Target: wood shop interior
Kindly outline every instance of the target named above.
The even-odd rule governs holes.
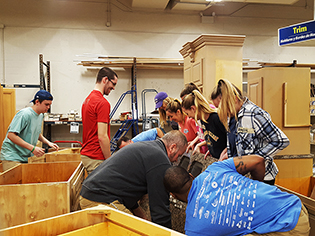
[[[196,141],[189,152],[181,153],[173,165],[181,165],[189,171],[193,170],[192,162],[201,165],[199,175],[213,162],[221,162],[220,155],[216,157],[214,153],[216,146],[200,112],[190,114],[196,106],[188,108],[182,93],[189,83],[193,83],[210,105],[209,109],[215,113],[224,127],[224,118],[235,123],[235,137],[229,140],[229,130],[225,129],[225,148],[234,141],[226,156],[231,157],[234,146],[237,156],[248,155],[264,156],[266,165],[265,184],[274,185],[283,192],[296,196],[307,209],[311,235],[315,235],[315,18],[315,0],[41,0],[0,0],[0,184],[0,235],[36,235],[57,235],[61,234],[86,235],[105,232],[109,235],[187,235],[195,231],[187,224],[189,207],[178,198],[171,196],[169,206],[172,218],[171,229],[159,222],[149,197],[143,197],[139,203],[149,220],[144,220],[131,210],[132,215],[105,206],[81,209],[82,185],[92,184],[86,180],[96,167],[90,170],[82,156],[97,162],[101,168],[103,160],[125,150],[116,142],[125,136],[131,139],[144,132],[155,129],[159,140],[164,135],[177,128],[186,136],[189,145],[192,140]],[[282,142],[271,152],[239,150],[242,133],[246,132],[256,139],[263,132],[264,138],[249,143],[262,147],[276,143],[266,134],[269,126],[254,123],[252,128],[245,127],[237,105],[223,116],[227,108],[221,104],[231,105],[225,99],[224,91],[220,92],[220,105],[216,104],[213,96],[214,90],[225,81],[231,82],[234,97],[239,90],[242,94],[244,107],[246,97],[259,108],[259,116],[265,117],[279,132]],[[105,116],[100,109],[94,121],[88,114],[87,108],[93,92],[99,90],[103,96],[102,103],[90,106],[110,107]],[[192,139],[184,132],[189,116],[193,123],[195,135]],[[270,179],[267,172],[269,160],[279,171]],[[173,150],[164,143],[170,163],[179,152],[180,148],[172,155]],[[32,108],[37,114],[32,122],[27,121],[29,113],[17,113]],[[97,79],[103,66],[116,73]],[[203,138],[205,151],[198,147],[198,157],[192,158],[196,146]],[[98,158],[87,156],[94,149],[100,150],[104,157]],[[181,106],[180,112],[173,112],[170,105],[178,101]],[[87,147],[92,140],[97,140],[98,146]],[[101,132],[107,137],[107,141],[96,136]],[[25,157],[11,158],[19,153]],[[40,120],[40,126],[31,123]],[[24,131],[26,140],[20,136]],[[209,157],[204,155],[209,150]]]

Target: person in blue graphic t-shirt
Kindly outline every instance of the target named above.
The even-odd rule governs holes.
[[[257,155],[247,155],[238,157],[230,158],[226,160],[213,163],[203,172],[194,179],[189,174],[186,170],[178,166],[171,167],[165,172],[164,181],[165,188],[176,198],[187,203],[186,214],[185,233],[190,236],[211,235],[255,235],[259,234],[270,235],[309,235],[310,226],[307,211],[297,196],[282,191],[276,187],[260,182],[264,179],[265,171],[265,167],[264,158]],[[249,179],[243,175],[248,173],[249,171],[253,179]]]
[[[120,149],[132,143],[134,143],[142,141],[151,141],[155,140],[164,136],[164,135],[163,131],[159,128],[154,128],[142,132],[137,135],[133,138],[131,139],[126,136],[122,136],[117,142],[117,149]]]

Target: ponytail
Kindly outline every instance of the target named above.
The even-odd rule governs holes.
[[[205,115],[210,114],[217,111],[216,110],[216,109],[211,108],[208,101],[206,99],[198,90],[194,90],[193,92],[186,96],[183,100],[182,105],[184,109],[190,110],[193,105],[196,107],[195,119],[196,121],[198,120],[197,117],[199,113],[202,121],[207,122],[205,118]]]
[[[159,107],[159,112],[160,124],[163,129],[164,127],[164,126],[166,123],[166,111],[164,109],[160,108]],[[166,106],[171,102],[172,98],[168,97],[166,97],[163,101],[163,105],[165,104]]]
[[[181,102],[177,99],[171,99],[171,100],[168,104],[165,110],[170,112],[175,113],[178,111],[176,110],[180,110],[180,111],[182,115],[183,124],[184,122],[185,124],[185,120],[186,114],[183,114]]]
[[[213,91],[220,91],[221,93],[221,100],[218,109],[218,114],[221,122],[225,127],[226,130],[229,131],[228,122],[228,117],[235,117],[236,121],[237,119],[237,113],[235,105],[236,99],[242,102],[243,98],[241,91],[237,88],[237,87],[227,80],[223,79],[220,79],[217,86],[215,87]]]

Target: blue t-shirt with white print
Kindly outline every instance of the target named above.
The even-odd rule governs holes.
[[[190,236],[205,235],[242,235],[254,232],[261,234],[272,232],[285,232],[293,229],[297,224],[301,210],[301,201],[297,196],[281,191],[275,186],[268,185],[262,182],[256,181],[243,176],[237,172],[232,157],[224,161],[213,163],[202,173],[194,180],[188,198],[188,204],[186,210],[186,219],[185,228],[186,234]]]
[[[132,139],[133,142],[136,143],[134,142],[145,141],[151,141],[155,140],[158,136],[157,135],[157,130],[155,127],[154,129],[150,129],[146,131],[144,131],[140,133],[133,138]]]

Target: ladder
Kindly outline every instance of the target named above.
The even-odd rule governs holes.
[[[121,124],[119,128],[115,134],[112,138],[110,142],[110,150],[112,154],[117,148],[117,144],[116,144],[120,137],[122,137],[126,135],[130,129],[131,128],[132,128],[133,136],[137,135],[139,132],[138,122],[137,103],[136,86],[134,85],[131,90],[129,90],[122,94],[110,114],[110,118],[111,120],[113,116],[117,110],[119,106],[124,99],[127,94],[130,94],[131,96],[132,115],[132,119],[127,119],[123,121],[121,121]]]

